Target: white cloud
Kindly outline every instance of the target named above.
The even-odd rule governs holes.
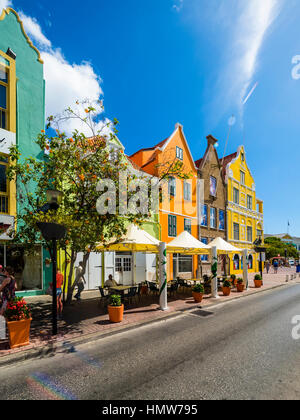
[[[0,0],[0,15],[2,11],[2,9],[9,7],[13,6],[12,5],[12,2],[9,0]]]
[[[278,15],[281,1],[279,0],[253,0],[245,2],[239,14],[236,23],[231,26],[235,28],[233,34],[231,49],[234,53],[232,60],[228,63],[227,74],[231,88],[231,97],[235,96],[242,112],[242,103],[250,87],[259,64],[259,54],[267,33],[272,24]]]
[[[29,36],[38,46],[44,63],[44,75],[46,83],[46,116],[61,114],[66,109],[70,107],[80,112],[76,105],[76,101],[81,102],[88,99],[97,110],[96,119],[100,119],[103,109],[97,102],[103,94],[101,87],[101,78],[95,73],[91,63],[87,62],[75,63],[69,63],[64,57],[61,50],[53,48],[50,40],[44,35],[40,25],[36,19],[26,15],[22,11],[18,11],[19,15],[24,25],[24,29]],[[92,134],[83,122],[75,120],[70,120],[65,122],[61,123],[60,128],[70,134],[75,128],[89,135]],[[109,130],[104,126],[110,121],[106,120],[103,122],[99,121],[95,128],[99,130],[104,127],[103,134],[108,134]],[[5,7],[12,6],[11,0],[0,0],[0,8]],[[81,116],[86,118],[86,115]]]
[[[44,62],[44,71],[46,83],[46,115],[48,116],[60,113],[69,107],[79,109],[76,105],[76,101],[90,100],[96,106],[97,101],[103,94],[100,84],[100,79],[95,73],[90,63],[84,62],[80,64],[70,64],[63,56],[59,50],[43,51],[41,55]],[[76,128],[84,131],[84,125],[79,121],[71,120],[63,124],[61,128],[69,132]],[[101,107],[98,106],[98,114],[102,112]]]
[[[49,48],[51,47],[51,42],[46,38],[42,32],[41,28],[36,19],[25,15],[23,12],[19,12],[20,19],[22,20],[24,27],[25,30],[29,37],[36,41],[40,47]]]
[[[176,12],[180,12],[182,10],[183,6],[183,1],[185,0],[175,0],[172,7]]]

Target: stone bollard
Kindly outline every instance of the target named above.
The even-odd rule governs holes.
[[[286,283],[290,282],[289,281],[289,275],[286,275]]]

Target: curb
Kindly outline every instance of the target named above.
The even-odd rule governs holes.
[[[146,326],[171,319],[179,317],[195,310],[197,307],[194,308],[178,309],[171,313],[166,313],[158,318],[150,320],[134,323],[129,326],[121,326],[109,332],[102,332],[89,334],[69,340],[60,339],[49,343],[45,346],[40,346],[37,348],[21,351],[21,352],[0,357],[0,367],[6,367],[16,363],[19,363],[37,358],[42,359],[48,357],[52,357],[61,350],[66,350],[66,342],[68,345],[78,345],[85,344],[116,335],[120,333],[127,332],[139,327]],[[300,284],[300,282],[290,281],[289,283],[285,283],[271,287],[267,289],[258,291],[254,291],[247,294],[243,294],[230,298],[225,301],[216,301],[208,305],[200,306],[198,307],[204,310],[221,305],[223,305],[241,298],[246,298],[250,296],[257,295],[260,293],[265,293],[285,286]]]

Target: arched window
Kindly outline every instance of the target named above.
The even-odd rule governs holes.
[[[236,254],[233,259],[233,262],[234,270],[239,270],[240,266],[240,258],[238,254]]]
[[[248,260],[248,269],[253,269],[253,256],[251,255],[249,255]]]

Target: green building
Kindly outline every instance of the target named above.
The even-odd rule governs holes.
[[[17,282],[18,294],[25,296],[43,294],[48,287],[51,275],[51,269],[45,267],[44,260],[49,256],[39,244],[34,245],[34,254],[28,254],[22,246],[12,245],[7,233],[8,227],[15,227],[16,214],[21,210],[16,197],[17,186],[15,182],[8,182],[6,175],[6,168],[9,163],[8,157],[9,153],[9,146],[17,144],[24,158],[31,156],[43,159],[43,156],[35,142],[37,136],[45,126],[45,83],[43,73],[43,62],[38,51],[26,34],[22,23],[17,13],[11,7],[0,11],[0,157],[0,234],[0,264],[4,266],[10,266],[14,268]]]

